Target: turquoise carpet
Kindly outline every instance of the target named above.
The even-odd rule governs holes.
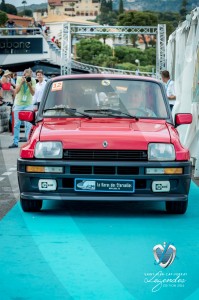
[[[21,300],[25,299],[32,300],[70,299],[95,300],[121,300],[136,299],[140,300],[156,299],[179,300],[186,299],[195,300],[199,299],[199,261],[198,257],[199,247],[199,188],[192,182],[189,198],[189,205],[187,213],[182,216],[169,216],[163,210],[163,203],[134,203],[130,205],[113,203],[84,203],[46,202],[42,213],[23,213],[18,203],[0,222],[0,300]],[[154,263],[153,247],[164,242],[171,243],[176,247],[176,257],[173,263],[165,269]],[[168,280],[174,281],[168,284]]]

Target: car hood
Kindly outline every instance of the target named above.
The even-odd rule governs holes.
[[[110,120],[66,119],[55,120],[44,120],[42,126],[40,134],[40,141],[61,141],[64,149],[104,149],[104,141],[107,145],[106,149],[129,149],[146,150],[149,142],[156,142],[170,143],[170,135],[165,120],[153,120],[139,119],[139,121],[133,120]]]

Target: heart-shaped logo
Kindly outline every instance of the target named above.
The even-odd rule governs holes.
[[[156,261],[155,264],[157,264],[161,266],[163,268],[165,268],[172,264],[175,258],[176,254],[176,249],[172,244],[163,242],[163,246],[160,244],[156,245],[153,249],[154,256]]]

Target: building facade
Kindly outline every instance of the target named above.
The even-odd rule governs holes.
[[[100,0],[48,0],[48,14],[62,15],[73,16],[83,16],[96,17],[100,12]]]

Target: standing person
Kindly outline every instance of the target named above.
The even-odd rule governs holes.
[[[42,22],[41,27],[42,30],[45,35],[47,32],[47,28],[45,22]]]
[[[4,74],[4,69],[3,71],[2,66],[0,66],[0,81],[1,79]]]
[[[140,76],[140,70],[138,69],[136,69],[135,75],[138,76]]]
[[[8,70],[7,69],[4,73],[4,74],[1,79],[1,84],[2,88],[1,92],[2,100],[1,102],[5,104],[9,121],[9,127],[10,133],[12,130],[12,111],[14,96],[15,86],[16,86],[12,78],[12,73]]]
[[[44,75],[43,70],[37,70],[36,73],[36,79],[38,82],[36,83],[35,92],[33,99],[33,104],[35,105],[39,108],[40,103],[42,98],[43,93],[46,83],[45,78],[44,80]]]
[[[12,80],[11,78],[12,83],[15,85],[16,88],[17,77],[17,73],[15,72],[13,72],[11,76]]]
[[[40,20],[37,24],[37,26],[41,31],[42,29],[42,25]]]
[[[11,76],[12,73],[8,70],[7,69],[4,73],[4,74],[1,79],[2,93],[2,95],[3,101],[8,103],[13,104],[13,95],[15,86],[14,85],[12,81]]]
[[[15,28],[16,26],[15,22],[11,19],[9,19],[6,24],[6,27],[9,28],[8,33],[8,35],[15,35],[16,31],[15,30],[11,30],[11,28]]]
[[[18,77],[17,80],[15,94],[16,94],[13,112],[14,110],[14,133],[13,144],[8,147],[11,148],[17,148],[18,146],[20,130],[21,121],[19,119],[18,114],[20,111],[27,110],[33,110],[33,104],[32,104],[35,91],[36,81],[32,76],[32,70],[30,69],[25,69],[22,77]],[[28,135],[32,125],[28,122],[25,122],[25,136],[27,140],[28,136]]]
[[[166,91],[167,97],[168,98],[171,110],[172,110],[175,103],[176,98],[175,91],[174,81],[170,79],[170,75],[169,71],[165,70],[161,73],[162,80],[165,84]]]

